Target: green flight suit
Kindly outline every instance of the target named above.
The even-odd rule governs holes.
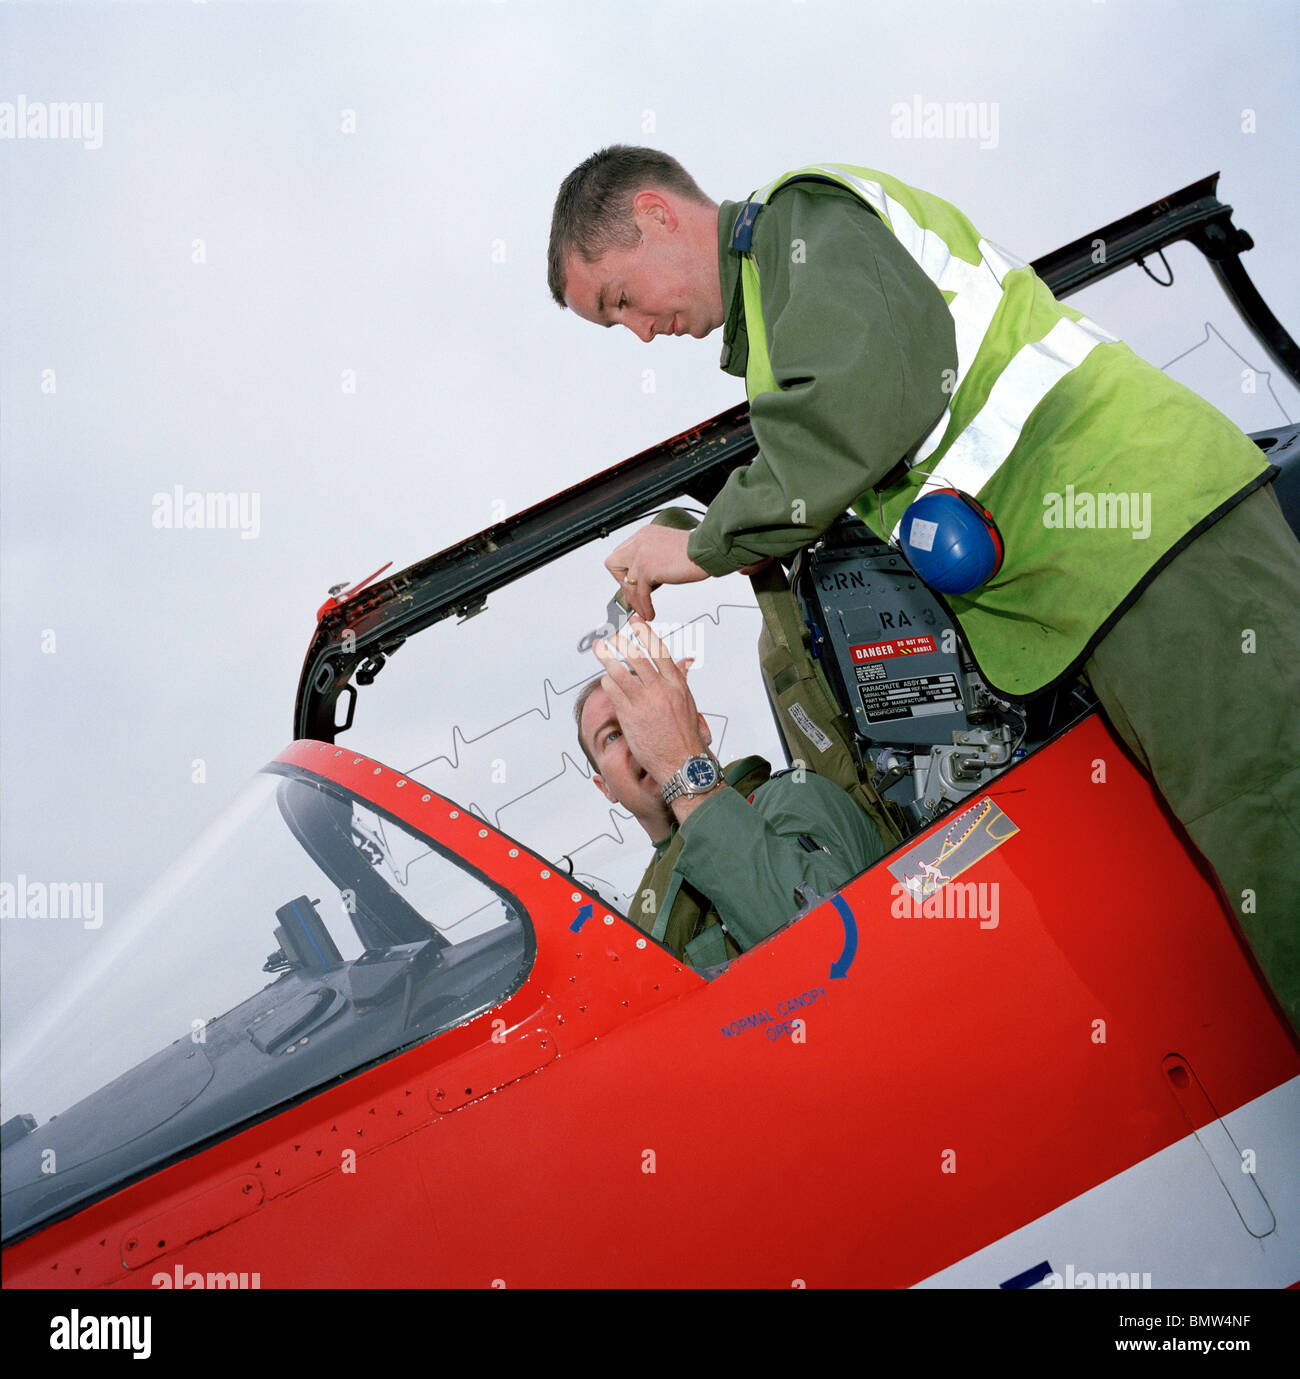
[[[630,917],[692,966],[708,966],[744,951],[786,924],[812,897],[832,894],[884,855],[880,836],[869,819],[844,791],[811,771],[790,771],[768,779],[769,767],[761,758],[749,757],[728,765],[725,775],[729,785],[699,805],[659,843],[630,907]]]

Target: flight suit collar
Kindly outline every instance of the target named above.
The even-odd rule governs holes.
[[[719,270],[723,303],[727,303],[720,367],[734,376],[745,377],[748,360],[748,340],[745,324],[741,287],[740,263],[741,255],[730,248],[732,229],[737,216],[744,203],[723,201],[720,205],[718,218],[719,256]]]

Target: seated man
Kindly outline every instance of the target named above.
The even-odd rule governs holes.
[[[830,894],[883,855],[882,841],[870,820],[841,789],[810,771],[771,773],[762,758],[746,757],[723,772],[707,749],[712,735],[686,684],[687,663],[677,664],[646,622],[634,617],[623,632],[593,648],[607,674],[585,686],[574,706],[580,744],[594,770],[593,783],[612,801],[628,809],[656,846],[654,857],[634,896],[629,917],[693,966],[708,966],[744,951],[786,923],[814,895]]]

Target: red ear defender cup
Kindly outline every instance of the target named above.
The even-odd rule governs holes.
[[[944,594],[969,594],[997,573],[1003,561],[1003,544],[991,514],[969,495],[953,488],[931,490],[913,502],[904,513],[900,530],[901,548],[911,567],[928,586]]]

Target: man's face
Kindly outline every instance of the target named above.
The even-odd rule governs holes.
[[[593,264],[587,264],[575,253],[566,260],[566,303],[579,317],[599,325],[625,325],[646,343],[660,335],[689,335],[701,339],[724,322],[717,254],[716,230],[709,230],[707,218],[691,215],[677,216],[668,202],[656,193],[646,192],[636,197],[636,225],[642,236],[634,248],[609,250]]]
[[[599,687],[591,693],[583,707],[580,736],[595,763],[598,773],[592,780],[610,800],[623,806],[644,826],[663,820],[662,832],[668,832],[668,807],[664,803],[659,783],[642,768],[630,751],[611,700],[604,689]]]

